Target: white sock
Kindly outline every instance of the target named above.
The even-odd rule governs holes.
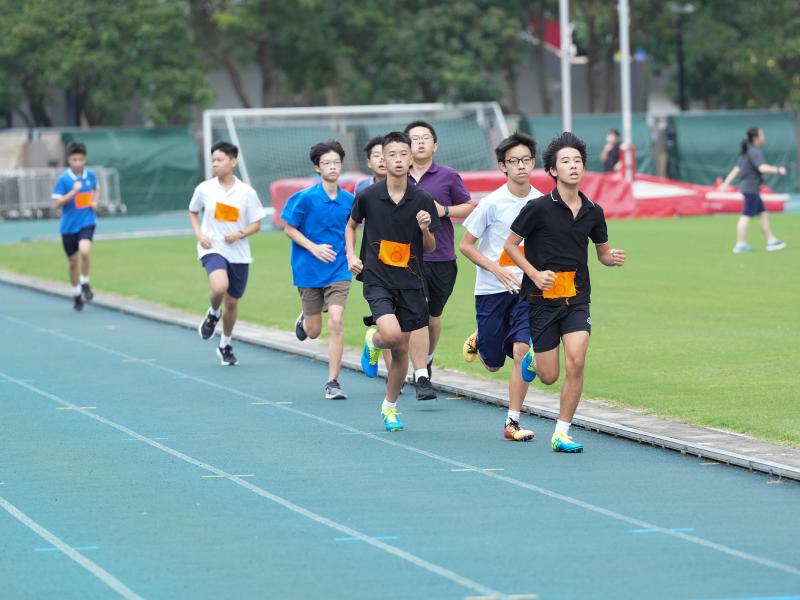
[[[232,336],[226,336],[223,334],[220,335],[220,339],[219,348],[223,348],[230,344],[232,339]]]
[[[221,310],[219,308],[215,309],[212,308],[214,307],[210,307],[208,312],[214,316],[218,318],[219,318],[221,314]]]
[[[520,411],[516,411],[508,410],[506,422],[507,425],[511,419],[515,420],[518,424],[520,420],[521,413]]]
[[[414,372],[414,381],[416,381],[421,377],[428,377],[427,369],[423,368],[421,369],[415,369]]]
[[[87,275],[81,275],[80,274],[79,279],[81,285],[90,283],[89,282],[89,276]]]
[[[391,408],[395,408],[396,406],[396,402],[394,403],[390,403],[385,398],[382,403],[381,410],[383,412]]]
[[[571,423],[559,420],[557,420],[556,426],[554,434],[564,433],[564,434],[568,435]]]
[[[82,286],[78,285],[74,287],[73,288],[73,296],[76,296],[81,295],[82,291],[81,287]]]
[[[426,364],[430,364],[433,362],[434,354],[431,354],[427,356],[427,359]]]

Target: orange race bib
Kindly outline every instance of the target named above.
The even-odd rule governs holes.
[[[381,262],[389,266],[400,267],[404,268],[408,266],[410,258],[410,244],[404,243],[399,243],[381,239],[378,257]]]
[[[81,209],[88,208],[92,206],[93,198],[93,192],[88,191],[86,192],[78,192],[75,196],[75,207]]]
[[[576,296],[575,279],[576,271],[570,272],[556,272],[556,280],[550,289],[543,291],[543,298],[555,299],[562,298],[570,298]]]
[[[499,261],[499,265],[503,267],[515,267],[517,266],[510,257],[504,249],[501,254]],[[519,245],[520,250],[524,251],[524,243]]]
[[[237,207],[218,202],[217,201],[215,208],[214,218],[219,221],[230,222],[236,222],[239,218],[239,210]]]

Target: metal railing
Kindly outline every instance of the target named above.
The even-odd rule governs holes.
[[[60,210],[55,207],[52,197],[52,192],[56,179],[64,172],[64,168],[46,168],[0,169],[0,218],[7,219],[36,218],[49,218],[60,215]],[[105,214],[126,213],[127,209],[121,198],[118,171],[112,168],[90,167],[97,177],[99,192],[97,200],[98,212]]]

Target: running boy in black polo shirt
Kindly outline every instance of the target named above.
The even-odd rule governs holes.
[[[398,431],[404,428],[397,416],[396,400],[408,370],[408,352],[410,333],[428,324],[428,307],[423,288],[422,262],[424,252],[434,251],[436,242],[432,232],[440,225],[433,197],[420,188],[409,184],[407,176],[411,161],[411,141],[407,133],[393,132],[384,137],[382,147],[387,169],[387,178],[361,192],[355,200],[346,232],[346,250],[350,271],[357,275],[363,271],[363,292],[377,327],[367,329],[361,363],[367,377],[376,377],[380,349],[391,349],[392,358],[387,377],[386,395],[380,411],[387,431]],[[355,250],[357,226],[364,221],[364,238],[368,243],[362,262]]]
[[[564,132],[550,142],[543,155],[543,168],[556,180],[556,189],[549,194],[530,201],[511,225],[511,232],[504,246],[506,253],[524,272],[521,293],[528,297],[532,346],[531,351],[523,362],[522,369],[534,369],[533,356],[535,351],[535,371],[542,382],[549,385],[557,381],[559,374],[559,344],[564,343],[566,374],[560,397],[560,413],[551,442],[553,450],[559,452],[582,452],[583,446],[569,437],[569,429],[582,392],[585,360],[591,331],[590,304],[590,284],[587,254],[588,240],[594,242],[599,262],[607,266],[622,266],[626,260],[624,250],[610,249],[603,209],[579,191],[586,159],[586,144],[571,132]],[[524,253],[518,246],[524,240]]]

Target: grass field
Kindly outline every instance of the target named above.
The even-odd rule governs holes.
[[[770,215],[774,229],[790,246],[783,252],[767,253],[754,224],[750,237],[757,251],[748,255],[731,254],[736,216],[609,222],[611,244],[626,250],[629,263],[622,269],[606,269],[590,255],[593,289],[592,317],[593,332],[587,365],[585,395],[691,422],[725,428],[800,447],[800,397],[796,382],[800,353],[800,266],[800,215]],[[150,300],[202,314],[207,306],[207,281],[196,257],[192,238],[162,238],[158,239],[99,241],[95,245],[92,279],[95,288]],[[290,330],[301,306],[291,282],[288,239],[279,233],[264,233],[251,239],[255,261],[247,293],[240,307],[240,319]],[[458,284],[445,313],[442,339],[435,364],[501,380],[506,378],[508,367],[493,375],[461,359],[461,343],[474,328],[474,267],[461,257]],[[0,266],[22,273],[65,281],[66,261],[58,241],[0,246]],[[359,284],[354,284],[347,312],[346,343],[360,347],[364,329],[360,317],[367,312]]]

